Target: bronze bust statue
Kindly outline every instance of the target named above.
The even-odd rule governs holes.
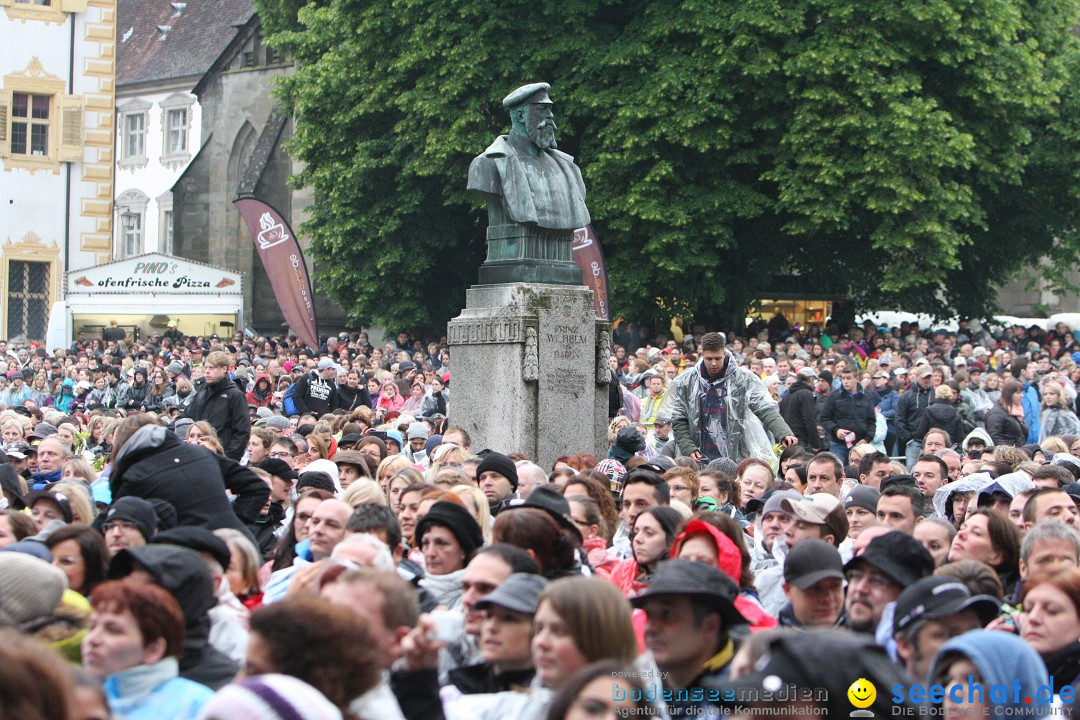
[[[572,256],[573,231],[590,223],[591,219],[585,203],[585,188],[580,171],[571,156],[557,150],[554,135],[555,129],[548,83],[534,83],[517,88],[502,101],[511,114],[511,132],[500,136],[471,163],[467,188],[484,195],[488,209],[487,257],[479,272],[480,284],[527,282],[581,285],[581,273]]]

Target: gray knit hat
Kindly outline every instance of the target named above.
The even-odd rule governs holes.
[[[51,614],[59,604],[67,585],[67,578],[63,571],[47,562],[27,554],[16,552],[2,552],[0,556],[0,625],[16,626]]]

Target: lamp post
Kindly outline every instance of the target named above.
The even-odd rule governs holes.
[[[138,214],[131,211],[130,208],[125,208],[120,215],[121,223],[123,229],[121,247],[121,257],[127,257],[128,253],[128,238],[135,232],[138,219]]]

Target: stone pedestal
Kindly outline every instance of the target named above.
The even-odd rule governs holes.
[[[524,283],[480,285],[468,289],[465,310],[448,324],[448,335],[452,359],[450,423],[464,427],[472,437],[474,450],[488,448],[506,453],[521,451],[547,470],[557,457],[581,451],[605,455],[611,326],[595,315],[592,291],[583,286]]]

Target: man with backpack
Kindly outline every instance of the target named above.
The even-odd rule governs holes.
[[[335,380],[337,369],[332,359],[324,358],[319,361],[316,373],[309,373],[293,384],[283,399],[287,415],[310,413],[318,417],[341,407],[341,399]],[[289,412],[291,404],[295,404],[295,413]]]

